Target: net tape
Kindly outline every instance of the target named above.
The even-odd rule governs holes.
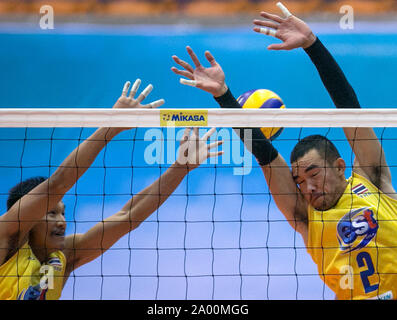
[[[160,127],[164,126],[217,127],[339,127],[397,127],[397,109],[384,109],[380,108],[372,109],[243,109],[140,109],[122,109],[88,108],[75,109],[69,108],[58,108],[54,109],[40,108],[23,108],[17,109],[5,108],[0,110],[0,127]],[[203,116],[204,121],[194,121],[194,115]],[[174,119],[168,115],[180,116]]]

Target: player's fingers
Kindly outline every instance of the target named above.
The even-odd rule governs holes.
[[[215,59],[212,54],[208,51],[206,51],[205,54],[205,56],[208,61],[211,65],[213,67],[217,65],[217,63]]]
[[[180,83],[186,85],[194,87],[198,86],[197,85],[197,81],[193,80],[189,80],[181,78],[180,81]]]
[[[128,91],[131,83],[129,82],[131,81],[127,81],[124,85],[122,92],[122,96],[125,97],[126,97]]]
[[[280,2],[279,2],[276,4],[282,12],[285,18],[288,19],[291,15],[292,17],[292,15],[288,9]]]
[[[134,83],[131,89],[129,97],[132,98],[134,97],[136,93],[140,86],[141,82],[140,78],[139,80],[138,78]]]
[[[271,20],[278,23],[282,23],[284,20],[280,17],[277,15],[271,14],[267,12],[261,12],[260,14],[263,18]]]
[[[212,134],[216,131],[216,128],[212,128],[204,134],[202,138],[202,140],[207,141]]]
[[[137,103],[141,103],[150,93],[152,91],[153,87],[150,83],[140,94],[136,100]]]
[[[199,60],[194,52],[191,48],[192,47],[187,46],[186,48],[188,53],[190,56],[195,66],[197,67],[201,66],[201,64]]]
[[[192,137],[194,137],[196,139],[200,138],[199,137],[199,129],[198,127],[194,127],[193,130]]]
[[[223,144],[223,142],[225,141],[222,140],[218,141],[211,143],[207,145],[208,150],[212,149],[213,148],[217,147],[222,144]]]
[[[219,151],[217,152],[208,152],[208,156],[211,157],[216,157],[224,154],[224,151]]]
[[[191,80],[194,80],[194,78],[193,74],[189,71],[184,70],[180,70],[174,67],[171,68],[171,69],[174,73],[185,77]]]
[[[274,44],[270,45],[267,47],[269,51],[270,50],[285,50],[287,49],[287,45],[285,43],[282,43],[278,44]]]
[[[165,102],[165,100],[164,99],[161,99],[154,101],[146,105],[143,105],[142,108],[157,108],[164,104]]]
[[[188,71],[192,73],[194,72],[194,70],[190,65],[190,64],[186,62],[183,60],[182,60],[178,57],[174,55],[173,57],[172,55],[173,60],[178,64]]]
[[[261,27],[254,27],[254,31],[259,33],[271,36],[276,37],[277,31],[277,30],[271,28]]]
[[[266,27],[274,29],[277,29],[279,26],[279,24],[271,21],[265,21],[256,19],[252,22],[256,25],[260,27]]]
[[[186,127],[182,137],[181,142],[186,141],[188,140],[192,129],[191,127],[187,127],[187,129]]]

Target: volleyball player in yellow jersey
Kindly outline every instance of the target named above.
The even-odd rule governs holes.
[[[126,128],[99,128],[69,155],[48,179],[39,177],[26,180],[11,189],[7,205],[8,211],[0,217],[0,299],[27,299],[31,300],[48,299],[58,299],[68,277],[73,270],[93,260],[102,254],[124,235],[137,227],[168,198],[188,173],[209,157],[221,154],[221,152],[209,152],[222,142],[207,144],[208,137],[216,130],[212,128],[200,139],[197,129],[186,129],[182,138],[177,159],[159,179],[129,200],[120,211],[93,226],[85,233],[65,236],[66,223],[64,215],[65,209],[62,199],[65,194],[92,164],[98,154],[109,141]],[[141,81],[137,79],[128,96],[129,82],[125,85],[122,95],[117,101],[113,108],[140,108],[157,107],[164,103],[162,99],[146,105],[140,104],[152,89],[151,84],[135,99],[135,94]]]
[[[334,291],[338,299],[397,299],[397,275],[396,271],[397,251],[397,196],[393,188],[390,170],[387,165],[382,147],[372,128],[344,128],[345,135],[356,157],[352,177],[345,179],[346,164],[333,144],[325,137],[318,135],[309,136],[298,142],[291,154],[291,170],[284,159],[258,129],[252,129],[252,140],[244,139],[244,131],[239,131],[240,136],[249,150],[253,153],[261,167],[276,204],[293,228],[301,234],[308,251],[318,267],[319,274],[327,285]],[[281,3],[277,4],[284,13],[284,17],[264,12],[260,15],[267,20],[254,20],[254,31],[277,37],[282,43],[269,45],[268,50],[291,50],[297,48],[303,48],[316,67],[324,84],[337,108],[360,108],[356,95],[336,62],[321,42],[304,22],[291,14]],[[174,55],[175,62],[185,69],[172,68],[173,72],[189,79],[181,79],[181,83],[197,87],[212,94],[222,108],[241,108],[225,82],[225,76],[220,66],[208,50],[205,55],[211,66],[207,68],[203,66],[191,48],[187,47],[188,52],[196,68]]]

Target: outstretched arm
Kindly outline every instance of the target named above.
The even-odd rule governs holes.
[[[292,227],[303,236],[305,242],[307,238],[307,205],[297,187],[287,163],[274,147],[265,137],[259,128],[251,129],[236,129],[236,133],[238,134],[248,150],[255,156],[263,172],[273,197],[278,207]],[[188,78],[188,80],[181,79],[181,83],[193,86],[201,89],[212,94],[219,105],[223,108],[242,108],[239,104],[228,87],[225,82],[225,76],[221,67],[209,51],[205,51],[205,56],[211,66],[207,68],[202,65],[196,55],[190,47],[187,47],[187,51],[195,66],[195,69],[189,64],[176,56],[173,56],[174,61],[184,69],[182,70],[173,67],[172,71],[177,74]]]
[[[207,144],[207,139],[215,132],[215,128],[208,131],[204,136],[200,138],[198,132],[198,127],[192,130],[189,128],[185,130],[180,146],[177,161],[166,170],[155,182],[133,197],[126,203],[120,211],[94,226],[84,234],[77,234],[68,236],[66,240],[65,253],[68,258],[68,272],[72,271],[80,266],[93,260],[102,254],[124,235],[135,229],[163,204],[179,185],[187,174],[202,163],[209,157],[216,157],[223,153],[218,151],[211,152],[210,150],[216,147],[223,142],[219,141]]]
[[[268,49],[273,50],[291,50],[297,48],[303,48],[317,69],[323,83],[335,105],[338,108],[360,108],[360,104],[354,91],[340,67],[333,57],[318,38],[314,35],[312,31],[306,23],[293,15],[281,3],[277,3],[284,17],[279,16],[265,12],[261,12],[261,16],[267,20],[254,20],[254,31],[260,33],[273,36],[281,40],[282,43],[269,45]],[[383,191],[389,193],[392,191],[390,170],[387,165],[383,149],[372,128],[344,128],[345,135],[350,144],[352,149],[366,176],[370,178],[371,182]]]
[[[16,202],[5,214],[0,217],[0,236],[1,248],[8,248],[3,251],[0,250],[0,262],[1,264],[8,250],[9,240],[12,239],[14,244],[21,245],[20,241],[25,241],[27,234],[33,226],[51,210],[54,206],[60,202],[64,195],[86,171],[106,144],[125,128],[99,128],[87,139],[82,143],[67,157],[50,177]],[[140,103],[150,91],[152,87],[148,86],[136,100],[133,95],[127,95],[128,88],[130,84],[127,82],[120,97],[115,104],[113,108],[144,107]],[[163,100],[158,100],[150,106],[158,106],[162,104]],[[138,80],[136,84],[137,87],[140,81]]]

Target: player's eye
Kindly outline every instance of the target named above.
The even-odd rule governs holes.
[[[313,172],[311,175],[311,177],[314,177],[318,175],[319,173],[319,171],[315,171],[317,172]]]

